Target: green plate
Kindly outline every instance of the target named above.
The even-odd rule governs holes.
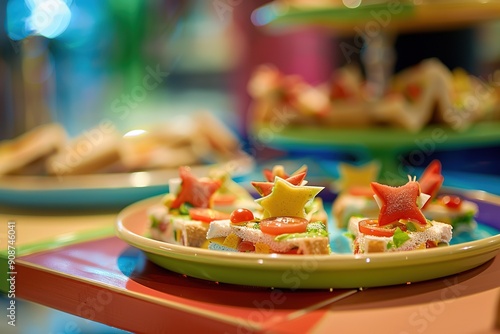
[[[318,26],[330,28],[336,32],[351,35],[363,35],[371,37],[382,30],[399,32],[404,31],[427,31],[446,28],[454,28],[471,25],[490,20],[494,20],[500,18],[500,2],[496,1],[470,0],[426,0],[420,1],[358,0],[348,0],[343,2],[349,6],[334,3],[330,5],[290,5],[283,1],[278,0],[269,3],[255,10],[252,14],[252,21],[257,26],[264,26],[272,28],[284,28],[299,25]]]
[[[488,226],[490,233],[481,234],[481,239],[460,243],[446,247],[397,253],[389,253],[362,255],[341,254],[323,255],[298,255],[256,254],[221,252],[170,244],[148,238],[149,223],[147,213],[149,207],[158,203],[161,197],[156,197],[136,203],[124,209],[119,215],[116,222],[117,236],[132,246],[143,250],[151,261],[166,269],[189,276],[214,281],[241,285],[297,289],[350,288],[370,287],[403,284],[439,278],[469,270],[490,260],[500,252],[500,225],[497,218],[500,214],[500,201],[498,197],[481,192],[473,195],[488,219],[494,216],[494,225]]]

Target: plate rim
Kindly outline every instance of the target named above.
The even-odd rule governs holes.
[[[81,191],[110,189],[110,190],[164,186],[168,184],[168,179],[174,177],[178,174],[178,167],[120,173],[103,173],[61,176],[55,176],[15,175],[6,175],[0,176],[0,192],[39,192],[62,191]],[[250,155],[242,154],[241,156],[224,162],[202,165],[196,165],[190,166],[194,174],[205,174],[208,170],[217,166],[221,166],[234,170],[233,176],[237,177],[249,172],[253,167],[255,163]]]

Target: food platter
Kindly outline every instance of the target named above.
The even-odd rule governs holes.
[[[431,155],[439,151],[448,150],[491,146],[500,144],[500,122],[480,122],[465,130],[459,131],[436,125],[428,126],[418,133],[410,133],[402,129],[386,127],[354,128],[323,128],[303,126],[288,126],[274,132],[266,126],[261,124],[255,124],[251,130],[251,136],[256,140],[258,145],[286,151],[310,150],[323,153],[328,152],[344,152],[353,154],[360,161],[369,161],[373,159],[379,160],[384,173],[393,176],[398,176],[404,180],[407,173],[401,173],[402,160],[407,154],[410,163],[423,161]]]
[[[170,168],[126,173],[115,173],[61,176],[42,176],[12,175],[0,177],[0,207],[17,207],[39,209],[112,209],[121,208],[145,198],[166,193],[168,189],[168,180],[178,176],[178,168]],[[191,167],[194,174],[201,176],[205,175],[208,171],[216,166],[230,169],[234,178],[245,175],[253,169],[253,159],[246,154],[236,159],[222,163],[218,165],[213,164],[199,165]]]
[[[165,269],[189,276],[213,281],[233,284],[276,288],[301,289],[356,288],[405,284],[439,278],[463,272],[486,263],[497,255],[500,251],[500,197],[483,192],[459,190],[460,195],[479,204],[478,230],[468,238],[459,238],[450,246],[430,249],[404,252],[357,255],[346,254],[341,239],[341,231],[332,231],[333,236],[331,244],[332,250],[340,252],[330,255],[290,255],[219,252],[205,249],[189,247],[162,242],[149,238],[148,208],[158,203],[160,197],[154,197],[135,203],[123,209],[116,220],[116,235],[133,247],[142,250],[151,261]]]
[[[273,28],[294,25],[314,25],[334,29],[337,33],[352,34],[363,32],[370,35],[375,28],[378,32],[382,28],[389,30],[401,32],[428,31],[434,29],[461,27],[496,19],[500,16],[500,0],[461,0],[457,1],[445,0],[421,0],[399,1],[359,0],[349,0],[315,5],[302,0],[300,4],[293,3],[298,1],[281,1],[277,0],[269,3],[255,10],[251,17],[257,26],[266,26]]]

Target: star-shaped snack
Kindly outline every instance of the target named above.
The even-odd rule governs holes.
[[[212,204],[211,198],[221,185],[221,181],[208,178],[201,178],[199,179],[191,173],[191,169],[186,166],[181,166],[179,169],[179,173],[181,180],[181,184],[180,191],[170,205],[171,209],[179,208],[184,203],[189,203],[191,206],[199,208],[210,208]]]
[[[420,185],[421,192],[429,195],[431,199],[435,198],[444,181],[444,178],[441,173],[441,164],[439,160],[433,160],[427,167],[422,174],[418,181]],[[426,205],[432,201],[429,200],[424,204],[423,209]]]
[[[315,197],[325,187],[309,186],[296,186],[279,177],[276,177],[274,186],[271,193],[266,196],[256,200],[264,209],[263,219],[270,217],[290,216],[297,217],[306,218],[305,205]]]
[[[377,180],[380,169],[380,165],[377,161],[373,161],[360,166],[355,166],[350,164],[344,163],[339,163],[339,178],[336,183],[336,186],[339,192],[343,192],[348,191],[353,188],[369,188],[371,183],[375,180]]]
[[[410,181],[401,187],[393,187],[373,182],[371,184],[372,189],[381,202],[381,206],[378,218],[378,222],[379,226],[387,225],[397,221],[400,219],[415,221],[423,225],[427,224],[426,219],[417,204],[417,200],[420,196],[420,187],[417,181]]]

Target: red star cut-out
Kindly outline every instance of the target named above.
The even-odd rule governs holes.
[[[401,219],[405,219],[415,221],[425,226],[427,222],[425,217],[417,205],[417,199],[420,194],[420,185],[415,181],[410,181],[401,187],[393,187],[373,182],[371,184],[372,189],[379,198],[382,204],[380,210],[378,220],[379,227],[380,226],[388,225]]]
[[[418,182],[419,182],[420,186],[421,192],[427,194],[431,196],[428,201],[424,204],[423,209],[429,203],[430,203],[432,199],[436,196],[443,183],[444,179],[441,173],[441,164],[439,160],[433,160],[427,167],[422,174]]]
[[[261,196],[266,196],[270,194],[271,193],[274,186],[274,182],[251,182],[252,185],[257,191]],[[304,180],[307,173],[308,172],[300,172],[302,173],[295,174],[286,178],[285,181],[289,182],[291,184],[297,186],[301,185],[303,180]]]
[[[195,175],[192,174],[190,168],[186,166],[181,166],[179,169],[179,173],[181,180],[181,184],[180,191],[173,202],[171,203],[170,208],[179,208],[184,203],[188,203],[194,207],[205,208],[209,208],[212,206],[211,197],[221,186],[221,181],[207,178],[202,178],[198,179]]]
[[[283,165],[276,165],[271,169],[263,169],[263,174],[265,178],[268,182],[274,182],[276,176],[278,176],[281,178],[286,179],[290,177],[304,172],[307,173],[308,169],[306,165],[301,166],[301,167],[291,174],[286,173],[286,172]]]

